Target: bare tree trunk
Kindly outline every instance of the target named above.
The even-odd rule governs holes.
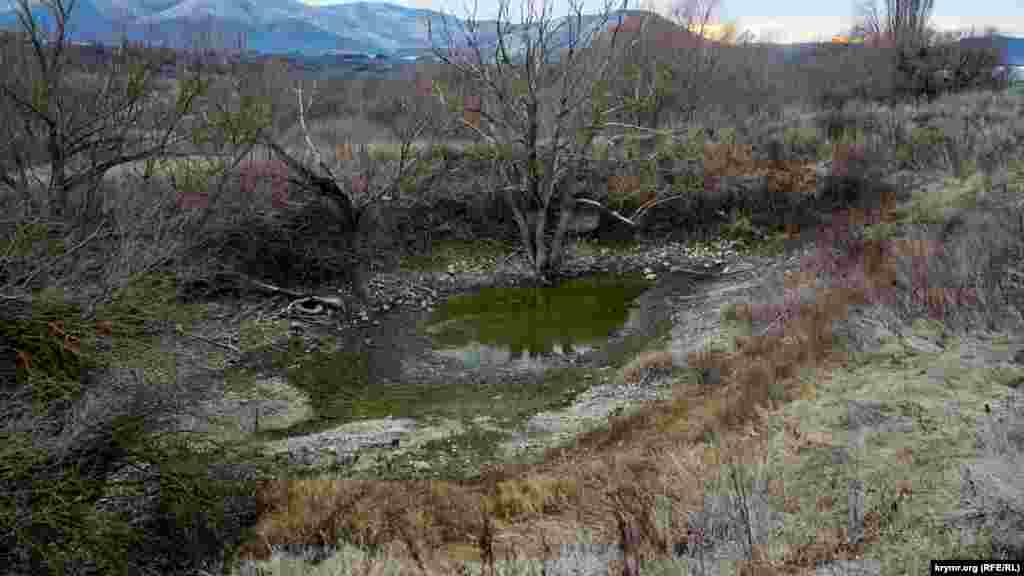
[[[562,263],[565,241],[570,224],[574,216],[576,189],[577,185],[574,173],[570,173],[562,185],[560,193],[560,210],[559,219],[553,236],[550,254],[550,260],[552,267],[557,269]]]
[[[532,225],[534,221],[532,213],[528,212],[522,202],[520,193],[511,189],[506,189],[505,194],[505,201],[511,210],[519,231],[521,242],[532,264],[534,260],[535,252],[532,230]]]
[[[537,32],[520,37],[515,27],[498,24],[495,55],[484,51],[473,14],[466,20],[471,24],[463,28],[469,50],[463,50],[446,26],[442,34],[448,48],[435,47],[435,53],[446,66],[453,70],[479,101],[473,108],[472,122],[462,115],[460,125],[475,134],[480,141],[514,153],[514,159],[501,161],[501,172],[511,186],[506,189],[506,199],[513,212],[535,278],[547,282],[560,263],[573,212],[575,186],[562,189],[565,165],[585,156],[595,135],[606,126],[608,118],[620,112],[622,106],[606,101],[604,84],[614,73],[612,63],[619,27],[614,27],[608,42],[600,42],[610,54],[601,55],[591,52],[592,41],[601,36],[615,6],[611,0],[606,1],[599,25],[585,24],[582,3],[570,2],[568,17],[563,21],[552,16],[552,5],[544,1],[524,8],[520,27]],[[459,91],[440,86],[436,92],[443,106],[470,109],[451,97]],[[546,235],[556,193],[563,208],[550,242]],[[511,20],[510,1],[499,0],[499,23]],[[620,11],[629,4],[623,0]]]
[[[534,235],[535,250],[534,261],[534,274],[537,278],[547,281],[547,275],[550,269],[549,257],[545,235],[547,224],[547,215],[548,207],[546,201],[538,213],[536,219],[536,224],[533,231]]]

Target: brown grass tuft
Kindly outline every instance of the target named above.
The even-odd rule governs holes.
[[[272,481],[263,485],[258,494],[260,520],[254,530],[255,537],[241,548],[240,557],[266,560],[272,547],[293,546],[332,546],[341,538],[362,547],[382,547],[396,541],[406,542],[410,546],[423,546],[428,549],[465,538],[468,532],[477,533],[481,516],[478,497],[464,488],[450,483],[434,481],[396,482],[318,478],[312,479]]]
[[[526,516],[534,516],[557,513],[568,508],[579,501],[579,488],[573,478],[556,478],[545,476],[536,476],[527,478],[509,480],[497,483],[495,493],[489,499],[489,508],[498,518],[509,520]]]

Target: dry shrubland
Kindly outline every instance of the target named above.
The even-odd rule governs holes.
[[[487,231],[506,239],[516,231],[492,175],[509,150],[485,144],[461,145],[481,123],[482,112],[459,110],[455,97],[474,99],[438,66],[386,84],[338,82],[314,97],[305,130],[295,122],[287,71],[272,63],[250,75],[224,68],[191,85],[182,65],[176,94],[167,83],[78,82],[51,86],[50,95],[83,106],[65,129],[89,145],[63,156],[12,121],[0,153],[0,350],[15,370],[2,370],[5,418],[1,429],[0,560],[33,573],[208,569],[231,563],[224,550],[261,560],[319,547],[335,554],[322,565],[383,572],[383,561],[363,552],[389,552],[402,569],[449,573],[462,561],[521,566],[591,534],[597,546],[620,543],[624,558],[585,552],[622,572],[700,571],[719,561],[749,574],[795,573],[828,562],[874,555],[888,572],[909,571],[930,555],[1012,554],[1020,506],[984,478],[962,504],[927,454],[934,452],[978,475],[1012,479],[1021,466],[1020,420],[1009,385],[1020,382],[1017,367],[956,368],[977,331],[1014,329],[1024,297],[1024,157],[1024,99],[995,90],[948,94],[923,102],[894,101],[882,53],[827,49],[815,67],[785,68],[754,47],[729,46],[714,55],[723,68],[686,77],[708,90],[693,101],[672,93],[658,114],[632,114],[669,134],[647,152],[616,129],[580,170],[594,175],[593,197],[632,209],[675,196],[649,213],[650,230],[682,235],[734,234],[757,246],[764,238],[806,241],[796,263],[767,278],[759,296],[732,304],[726,318],[737,330],[726,347],[692,352],[684,368],[713,377],[694,378],[663,349],[641,353],[621,370],[630,385],[664,373],[675,380],[675,397],[621,416],[549,453],[538,463],[502,466],[467,482],[271,478],[275,469],[244,446],[203,443],[173,426],[211,396],[213,378],[168,346],[200,316],[227,271],[303,288],[351,281],[377,257],[358,233],[372,233],[382,205],[397,213],[394,252],[428,250],[444,222],[450,234],[479,239]],[[887,364],[865,364],[836,334],[873,307],[892,312],[894,333],[925,318],[948,335],[929,357],[890,340],[879,352]],[[837,410],[883,397],[904,414],[874,419],[916,419],[908,432],[877,431],[877,457],[836,441],[851,419]],[[31,56],[5,37],[2,50],[22,68],[5,68],[4,87],[16,90],[33,77]],[[951,515],[970,506],[982,538],[973,544],[921,510]],[[433,79],[448,81],[459,131],[416,121],[452,112],[432,98]],[[974,442],[973,418],[997,406],[981,439],[985,452],[979,463],[962,461]],[[86,89],[118,89],[125,110],[103,116],[105,101],[82,98]],[[308,147],[327,152],[331,189],[309,169]],[[133,140],[111,163],[95,133]],[[164,65],[168,55],[137,50],[140,64]],[[279,148],[262,157],[255,134],[269,135]],[[88,117],[120,118],[91,133]],[[936,177],[925,183],[893,183],[912,175]],[[956,394],[958,406],[950,417],[945,394]],[[15,104],[4,98],[0,110],[14,118]],[[632,83],[657,97],[660,86]],[[151,98],[134,108],[135,89]],[[174,145],[153,138],[166,128]],[[947,366],[940,379],[930,364]]]

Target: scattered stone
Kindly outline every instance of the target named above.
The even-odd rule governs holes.
[[[877,426],[883,422],[888,418],[884,411],[885,405],[878,402],[856,401],[852,400],[848,402],[846,420],[846,425],[848,429],[853,430],[860,428]]]
[[[873,353],[882,349],[886,342],[896,338],[896,334],[886,326],[893,320],[878,310],[852,310],[847,319],[835,322],[833,332],[838,337],[846,342],[851,351],[858,353]]]
[[[913,351],[920,354],[938,354],[942,352],[942,347],[928,339],[912,335],[905,335],[904,340],[905,344]]]
[[[710,367],[701,370],[700,375],[701,384],[708,386],[712,386],[720,384],[721,380],[721,370],[717,367]]]

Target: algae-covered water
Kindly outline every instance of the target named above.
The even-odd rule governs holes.
[[[669,322],[660,306],[669,283],[659,290],[641,276],[603,275],[565,281],[553,287],[490,288],[450,298],[432,312],[413,311],[396,314],[337,348],[329,346],[307,355],[287,370],[286,379],[309,396],[313,417],[283,429],[263,433],[266,440],[317,433],[350,421],[388,417],[470,419],[484,415],[506,423],[523,421],[535,413],[562,404],[591,383],[608,376],[601,368],[640,350],[649,340],[667,332]],[[430,360],[433,356],[447,357],[441,366]],[[367,335],[374,345],[362,344]]]
[[[494,287],[449,299],[430,318],[426,331],[434,338],[440,353],[460,359],[469,367],[516,362],[529,363],[550,355],[571,356],[585,353],[606,340],[638,311],[634,301],[652,285],[640,276],[601,275],[565,281],[554,287]]]

